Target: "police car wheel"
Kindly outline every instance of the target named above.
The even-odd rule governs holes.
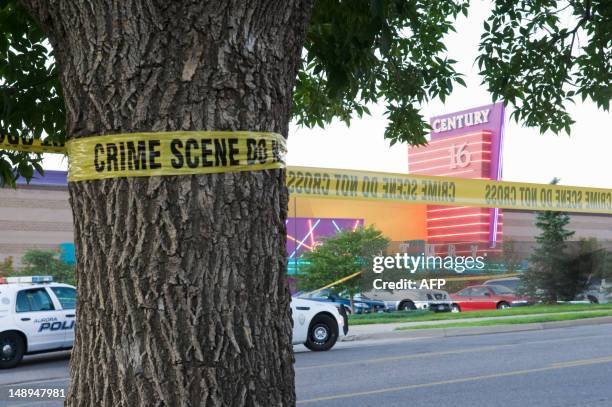
[[[332,348],[336,342],[338,337],[338,324],[333,317],[324,314],[315,316],[312,321],[309,328],[307,340],[304,346],[313,351],[326,351]]]
[[[16,333],[9,332],[0,334],[0,368],[11,368],[16,366],[22,359],[25,351],[25,345],[22,338]]]

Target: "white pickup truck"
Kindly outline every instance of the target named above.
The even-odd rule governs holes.
[[[391,291],[385,290],[372,290],[364,294],[369,298],[376,300],[384,301],[386,306],[389,311],[422,310],[430,310],[436,312],[447,312],[452,311],[452,301],[447,292],[442,290],[420,289],[415,289],[411,290],[395,290]]]

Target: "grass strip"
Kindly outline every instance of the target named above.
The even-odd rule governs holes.
[[[458,320],[469,318],[510,316],[538,314],[551,314],[586,311],[608,310],[612,310],[612,304],[568,304],[542,305],[538,305],[518,307],[502,310],[479,311],[456,313],[436,313],[429,311],[400,311],[388,313],[384,313],[353,315],[349,316],[349,322],[351,326],[360,325],[384,323],[419,322],[423,321]]]
[[[396,328],[396,330],[405,330],[424,329],[443,328],[470,327],[504,325],[511,325],[537,323],[560,321],[566,321],[599,317],[612,316],[612,311],[597,311],[599,312],[586,313],[582,312],[544,315],[540,316],[517,318],[509,318],[493,320],[477,321],[468,321],[444,324],[430,324]]]

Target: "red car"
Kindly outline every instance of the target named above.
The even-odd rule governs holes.
[[[498,285],[479,285],[468,287],[450,296],[453,302],[453,312],[500,309],[506,309],[515,306],[520,306],[529,305],[530,301],[523,297],[516,295],[514,291],[506,287]]]

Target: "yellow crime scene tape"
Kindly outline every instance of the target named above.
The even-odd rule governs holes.
[[[340,279],[308,293],[306,294],[308,295],[313,294],[331,287],[344,282],[361,275],[363,271],[359,271],[347,276]]]
[[[0,148],[30,152],[68,153],[69,158],[68,180],[72,182],[121,177],[198,174],[285,168],[286,142],[281,135],[274,133],[239,131],[189,131],[191,132],[136,133],[88,137],[70,140],[66,147],[19,137],[1,136]],[[460,206],[492,207],[509,209],[562,211],[612,214],[612,190],[594,188],[429,176],[303,167],[288,167],[287,172],[287,186],[292,196],[335,199],[349,199]]]
[[[67,151],[69,158],[69,169],[68,180],[72,182],[79,181],[124,177],[181,175],[263,170],[285,167],[286,144],[284,138],[279,134],[275,133],[240,131],[191,131],[185,132],[150,133],[136,133],[107,136],[97,136],[70,140],[67,144]]]
[[[10,150],[31,153],[53,153],[66,154],[66,146],[62,143],[51,142],[47,139],[43,140],[29,137],[23,137],[16,135],[11,135],[0,132],[0,150]]]
[[[292,196],[337,199],[350,199],[458,206],[469,206],[532,210],[545,210],[612,214],[612,190],[593,188],[543,184],[538,184],[432,176],[369,172],[365,171],[327,169],[303,167],[287,167],[287,185]]]
[[[502,274],[480,275],[476,275],[456,277],[440,277],[447,281],[480,281],[494,279],[501,279],[506,278],[517,277],[523,275],[520,273],[505,273],[507,274]]]
[[[63,153],[69,156],[68,182],[124,177],[182,175],[273,169],[285,167],[286,141],[280,134],[264,132],[236,131],[190,131],[188,132],[136,133],[98,136],[74,139],[67,142],[65,146],[21,137],[5,137],[0,140],[0,150],[5,149],[35,153]]]

